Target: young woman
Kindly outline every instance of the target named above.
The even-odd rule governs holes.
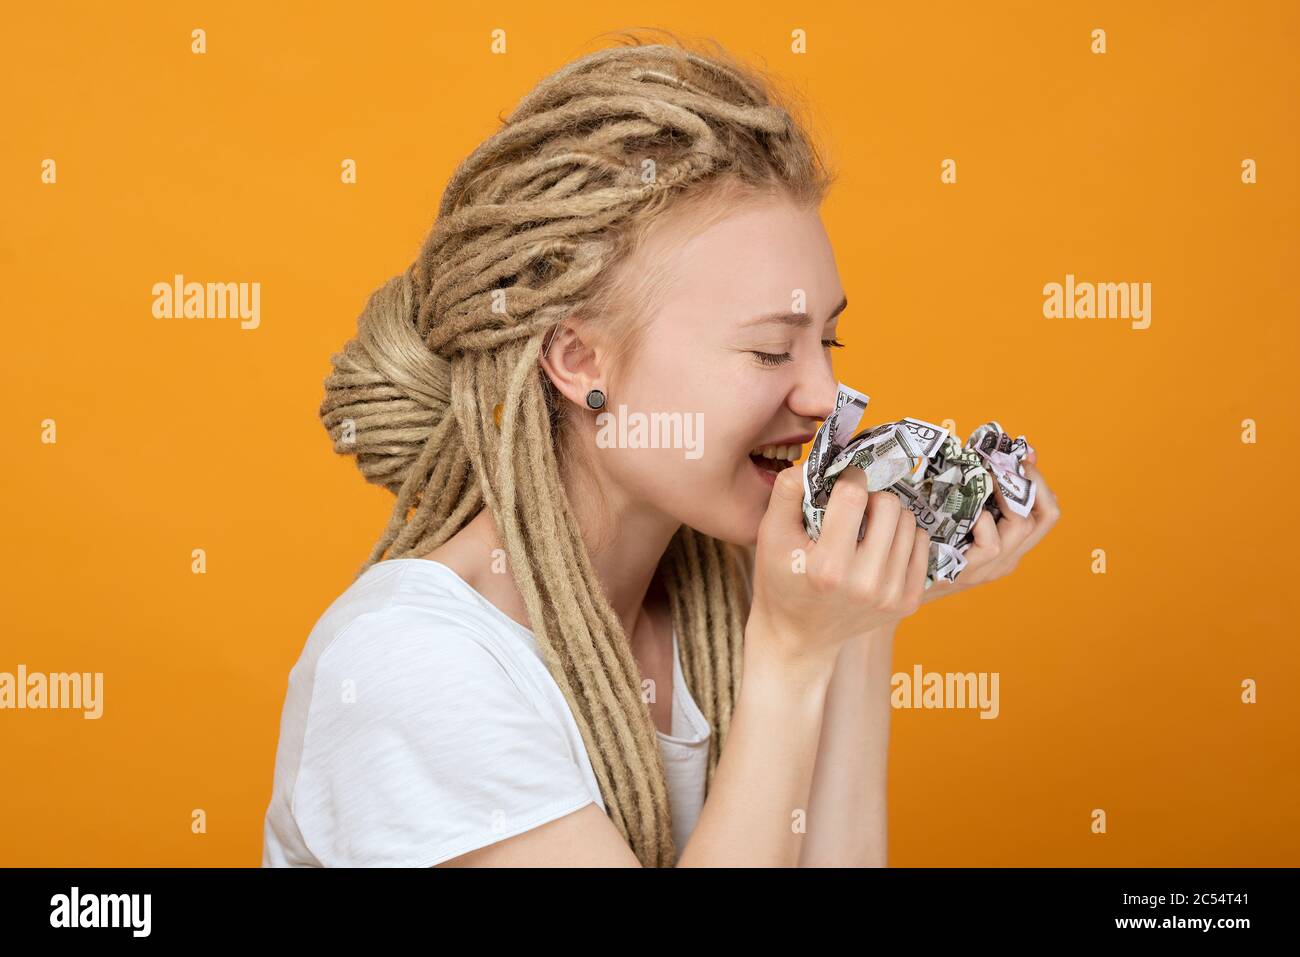
[[[857,469],[836,484],[818,542],[802,529],[800,469],[789,466],[833,407],[837,383],[830,363],[847,299],[818,210],[832,179],[808,138],[762,76],[719,53],[637,42],[587,55],[545,79],[456,171],[416,262],[372,296],[328,380],[321,415],[340,452],[354,455],[365,477],[397,494],[391,521],[355,580],[320,618],[290,676],[265,831],[264,866],[437,865],[803,866],[883,864],[892,636],[896,623],[930,601],[1007,573],[1057,520],[1055,499],[1034,467],[1038,501],[1030,518],[982,516],[959,581],[924,589],[928,539],[892,492],[868,493]],[[677,413],[675,441],[633,441],[636,414]]]

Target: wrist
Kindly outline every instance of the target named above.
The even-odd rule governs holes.
[[[751,619],[746,628],[743,652],[742,674],[744,682],[793,691],[815,699],[823,697],[833,675],[841,646],[820,647],[812,649],[799,647],[795,641],[784,640],[764,623]]]
[[[863,679],[871,671],[878,667],[881,661],[892,662],[895,629],[897,624],[874,629],[854,636],[843,645],[837,658],[835,677],[833,683],[848,679],[842,676],[854,676],[854,679]]]
[[[892,640],[899,622],[893,622],[854,635],[851,640],[859,644],[868,645],[879,642]]]

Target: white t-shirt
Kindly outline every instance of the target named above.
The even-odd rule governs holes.
[[[289,676],[277,750],[272,795],[265,818],[262,866],[430,866],[562,817],[594,801],[604,810],[604,801],[573,714],[542,660],[533,633],[501,611],[444,564],[421,557],[380,561],[355,580],[318,620]],[[685,684],[673,633],[672,735],[657,731],[666,770],[674,838],[680,854],[703,806],[710,728]]]

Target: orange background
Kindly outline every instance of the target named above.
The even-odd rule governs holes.
[[[806,93],[840,181],[823,211],[849,298],[836,374],[874,397],[866,420],[954,418],[962,435],[990,417],[1029,439],[1064,508],[1062,522],[1011,578],[928,608],[898,631],[895,670],[999,671],[1002,715],[991,722],[970,711],[895,711],[890,780],[890,862],[895,865],[1300,865],[1294,601],[1297,347],[1297,5],[1179,3],[832,5],[666,2],[644,9],[647,24],[719,40],[736,55],[764,63]],[[0,46],[5,98],[0,265],[8,341],[3,390],[5,609],[0,671],[104,671],[104,717],[91,722],[70,711],[0,711],[6,786],[0,790],[0,865],[258,865],[286,678],[317,616],[349,583],[387,519],[392,499],[334,453],[316,415],[329,356],[349,338],[367,294],[411,262],[454,167],[547,72],[604,44],[598,33],[640,24],[603,4],[496,3],[485,12],[449,4],[256,3],[28,4],[11,8]],[[154,320],[151,285],[181,272],[190,280],[262,283],[262,326],[243,331],[236,320]],[[1070,272],[1081,281],[1152,282],[1152,327],[1137,332],[1126,321],[1044,319],[1042,287]],[[191,548],[207,549],[208,574],[191,574]],[[358,161],[358,184],[339,183],[344,157]],[[207,29],[208,53],[190,53],[192,28]],[[942,159],[957,160],[958,184],[940,184]],[[43,159],[57,160],[58,185],[39,182]],[[507,30],[508,53],[490,54],[492,29]],[[1240,702],[1242,679],[1258,681],[1258,704]],[[1108,833],[1090,832],[1091,809],[1107,810]],[[1241,183],[1242,159],[1257,160],[1259,183]],[[808,53],[790,52],[791,30],[807,30]],[[57,420],[57,445],[39,441],[44,418]],[[1092,549],[1106,549],[1108,574],[1091,573]],[[1107,54],[1089,52],[1095,27],[1107,30]],[[1258,444],[1240,441],[1245,417],[1258,421]],[[207,833],[191,833],[193,809],[207,812]]]

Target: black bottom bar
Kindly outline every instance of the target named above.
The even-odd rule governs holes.
[[[979,942],[1061,937],[1235,941],[1258,931],[1287,932],[1292,922],[1296,869],[1138,869],[650,870],[464,870],[64,869],[0,869],[0,921],[8,944],[38,936],[46,942],[73,934],[83,943],[164,941],[213,943],[287,940],[296,944],[376,941],[404,931],[431,947],[469,940],[496,945],[512,938],[545,947],[566,937],[575,942],[619,939],[592,936],[606,927],[650,943],[680,931],[686,918],[694,933],[713,929],[727,938],[793,936],[813,945],[848,932],[864,943],[901,936],[924,948],[943,940]]]

